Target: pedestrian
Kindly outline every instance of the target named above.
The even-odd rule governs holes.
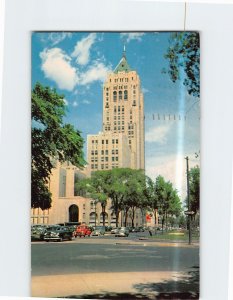
[[[152,232],[151,228],[149,228],[149,232],[150,236],[152,236]]]

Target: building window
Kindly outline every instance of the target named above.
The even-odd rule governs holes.
[[[99,168],[98,167],[97,163],[96,165],[95,163],[95,169]]]
[[[104,144],[104,140],[102,140],[102,144]]]
[[[128,100],[128,91],[126,90],[124,90],[124,100]]]
[[[104,164],[101,164],[101,169],[104,169]]]
[[[116,154],[118,154],[118,149],[116,149]]]
[[[113,140],[112,138],[112,144],[116,143],[115,142],[114,138]]]
[[[85,204],[83,204],[83,208],[85,211]]]
[[[113,101],[116,101],[117,99],[117,92],[115,90],[113,93]]]
[[[106,144],[108,144],[108,140],[106,140]],[[110,128],[109,127],[109,129],[110,129]]]
[[[98,155],[98,150],[95,150],[95,155]]]
[[[113,148],[112,150],[112,154],[114,155],[115,154],[115,150]]]
[[[92,143],[94,143],[94,140],[92,140]]]
[[[119,91],[119,100],[122,100],[122,91]]]
[[[91,155],[94,155],[94,150],[92,150],[91,153]]]
[[[106,163],[105,168],[106,169],[108,169],[108,165]]]
[[[105,161],[108,162],[108,157],[105,157]]]
[[[115,161],[115,159],[116,158],[112,157],[112,161]]]
[[[108,150],[105,150],[105,155],[108,155]]]
[[[104,155],[104,150],[101,150],[101,155]]]
[[[118,139],[116,139],[116,144],[118,144]]]
[[[91,169],[94,169],[94,164],[91,164]]]
[[[115,157],[115,160],[118,161],[118,157]]]

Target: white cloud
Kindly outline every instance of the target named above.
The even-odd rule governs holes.
[[[69,103],[64,97],[63,101],[66,106],[70,105],[69,104]]]
[[[107,75],[111,70],[110,67],[106,66],[101,62],[97,61],[95,61],[87,70],[87,71],[81,74],[80,83],[80,84],[84,85],[89,84],[95,81],[103,81],[106,79]]]
[[[79,102],[75,101],[72,103],[73,107],[77,107],[78,105],[78,103]]]
[[[71,58],[66,54],[59,48],[53,48],[51,49],[44,49],[40,54],[41,60],[42,58],[42,63],[41,68],[45,75],[45,77],[50,79],[56,82],[56,83],[60,89],[64,89],[69,91],[73,90],[73,89],[77,83],[78,79],[77,75],[76,70],[71,64]]]
[[[149,90],[143,87],[142,88],[142,93],[144,94],[149,92]]]
[[[150,128],[145,134],[145,141],[150,143],[155,142],[159,144],[166,144],[167,140],[167,136],[170,130],[170,125],[160,125],[162,126]]]
[[[77,43],[71,56],[76,58],[76,62],[81,65],[86,65],[89,61],[90,55],[90,51],[91,47],[94,43],[96,39],[96,33],[90,33],[88,36],[77,42]]]
[[[87,104],[88,105],[92,103],[88,100],[84,99],[82,102],[83,104]]]
[[[141,41],[142,39],[142,35],[143,37],[144,33],[136,32],[132,32],[130,33],[121,33],[120,35],[122,39],[126,40],[127,44],[128,43],[132,40],[134,40]]]
[[[48,35],[48,39],[52,44],[52,46],[56,45],[62,41],[66,38],[70,38],[72,37],[72,33],[68,32],[52,32]]]

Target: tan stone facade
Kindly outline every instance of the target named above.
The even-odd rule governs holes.
[[[88,160],[91,171],[102,170],[106,170],[114,168],[122,168],[126,167],[131,168],[131,152],[130,148],[128,144],[128,140],[127,136],[122,133],[102,132],[97,135],[89,135],[87,140],[88,148],[87,152],[88,154]]]
[[[129,66],[126,59],[125,52],[119,63],[113,72],[109,74],[103,88],[103,132],[96,135],[88,136],[88,146],[87,157],[92,171],[109,169],[121,167],[129,167],[133,169],[145,169],[144,132],[144,104],[143,95],[141,90],[140,79],[136,71],[132,71]],[[119,152],[116,155],[115,151]]]
[[[84,222],[88,224],[99,225],[103,224],[102,211],[101,203],[97,203],[92,199],[85,198],[80,195],[75,195],[74,184],[80,179],[91,176],[91,172],[98,170],[106,170],[114,168],[120,168],[145,169],[144,146],[144,102],[140,84],[140,79],[136,71],[131,70],[126,59],[125,53],[113,72],[109,74],[103,88],[103,120],[102,133],[87,136],[87,156],[88,166],[82,171],[71,165],[67,164],[58,164],[53,170],[50,180],[49,188],[52,194],[52,207],[48,210],[32,209],[31,214],[31,224],[55,224],[67,222]],[[115,226],[115,217],[111,209],[111,201],[107,200],[105,224]],[[143,218],[139,209],[135,214],[135,226],[139,226],[145,224],[145,215]],[[120,214],[119,219],[119,224],[123,225],[124,216]],[[128,217],[127,226],[131,226],[131,221]]]

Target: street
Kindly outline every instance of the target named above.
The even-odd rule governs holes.
[[[131,297],[139,291],[146,297],[145,291],[148,290],[148,286],[142,289],[142,284],[152,284],[159,283],[159,292],[168,292],[172,286],[172,292],[179,292],[179,281],[182,285],[182,294],[184,294],[184,275],[188,275],[193,281],[192,274],[197,276],[199,263],[199,247],[194,245],[189,246],[185,243],[163,243],[154,241],[150,239],[143,239],[143,233],[131,235],[127,238],[116,238],[113,236],[78,238],[72,241],[62,242],[52,242],[48,243],[44,242],[32,243],[32,292],[33,296],[47,296],[51,297],[76,295],[75,298],[85,298],[84,295],[97,297],[96,292],[104,299],[104,295],[107,295],[110,300],[112,291],[116,297],[111,299],[122,299],[124,298],[118,298],[116,293],[120,291],[132,296],[127,299],[138,299]],[[175,299],[198,299],[193,297],[198,294],[198,281],[196,277],[196,282],[191,285],[187,283],[189,298],[172,298]],[[150,298],[158,293],[155,286],[150,293]],[[167,286],[161,291],[161,283],[169,283],[169,290]],[[73,283],[71,287],[67,286],[66,282]],[[151,298],[154,299],[163,299],[161,298]]]

